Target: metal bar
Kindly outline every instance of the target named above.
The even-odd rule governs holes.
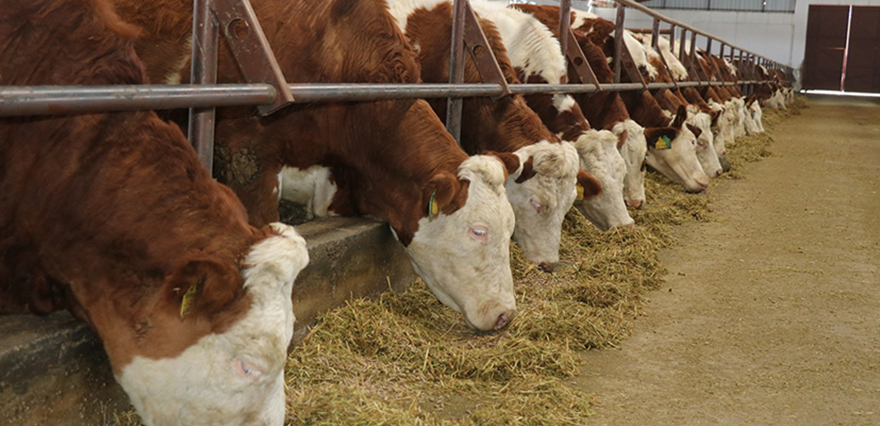
[[[633,0],[615,0],[618,4],[618,6],[623,5],[639,11],[649,16],[661,19],[662,20],[675,26],[686,28],[689,30],[706,37],[710,37],[721,40],[720,38],[712,34],[695,28],[682,22],[665,16]],[[730,45],[736,49],[746,51],[738,46]]]
[[[467,51],[474,62],[482,80],[485,83],[496,83],[501,85],[503,92],[502,96],[510,94],[507,81],[498,63],[491,46],[482,30],[477,16],[471,7],[468,1],[464,1],[465,8],[464,37],[464,45]]]
[[[211,11],[212,0],[194,0],[193,10],[191,79],[192,84],[207,85],[216,84],[218,52],[219,31],[218,26]],[[212,107],[205,108],[189,108],[188,139],[195,149],[209,172],[213,172],[213,152],[216,108]]]
[[[287,89],[287,83],[250,3],[248,0],[211,0],[211,8],[245,79],[249,83],[269,83],[275,87],[278,95],[271,104],[257,106],[260,114],[267,115],[283,107],[294,100],[292,95]]]
[[[615,52],[613,60],[613,66],[612,68],[614,75],[613,83],[620,83],[620,75],[622,55],[624,27],[625,11],[624,5],[618,2],[617,10],[615,36]]]
[[[0,116],[50,115],[121,111],[167,109],[216,106],[221,107],[270,104],[275,96],[274,87],[268,84],[255,85],[215,85],[211,86],[183,85],[59,86],[10,86],[0,87]],[[290,90],[296,94],[295,104],[323,102],[359,101],[413,98],[445,98],[449,97],[498,96],[503,92],[498,84],[308,84],[289,84]],[[595,93],[597,88],[591,84],[510,84],[510,91],[515,94],[560,93]],[[603,84],[602,91],[642,90],[643,86],[637,83]],[[648,83],[648,89],[675,88],[673,83]],[[679,82],[679,87],[693,87],[700,84],[696,82]],[[712,82],[712,86],[735,85],[731,82]],[[741,84],[758,84],[762,81],[747,80]]]
[[[571,0],[561,0],[559,10],[560,8],[559,21],[558,40],[560,44],[560,48],[561,52],[568,52],[568,48],[569,38],[566,36],[569,34],[571,21],[570,16],[571,4]]]
[[[569,75],[569,82],[574,82],[575,79],[582,83],[595,85],[597,91],[601,91],[602,87],[584,54],[571,28],[566,31],[567,37],[561,37],[569,39],[566,44],[566,48],[563,52],[568,60],[569,67],[567,71]]]
[[[461,84],[464,80],[464,43],[465,9],[464,0],[454,0],[450,56],[450,84]],[[447,103],[446,126],[447,130],[460,144],[461,126],[461,120],[463,100],[460,98],[450,97]]]
[[[652,46],[659,54],[661,60],[664,66],[669,71],[670,69],[669,65],[664,55],[660,52],[659,45],[660,24],[661,20],[654,18],[652,30]],[[678,91],[680,88],[675,78],[671,72],[669,72],[671,78],[675,87]]]

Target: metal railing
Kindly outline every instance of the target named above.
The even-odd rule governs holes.
[[[256,105],[262,114],[269,114],[290,103],[357,101],[410,98],[450,98],[451,104],[464,97],[498,97],[510,94],[565,93],[593,93],[599,91],[624,91],[684,87],[750,85],[762,83],[751,79],[732,82],[710,81],[705,76],[705,70],[696,71],[696,59],[688,62],[693,81],[670,83],[626,83],[600,84],[581,79],[583,84],[520,84],[508,85],[503,81],[476,84],[461,84],[454,71],[463,65],[462,49],[468,44],[466,36],[456,37],[451,53],[453,58],[450,75],[455,81],[448,84],[288,84],[284,79],[247,0],[194,0],[194,52],[191,81],[201,83],[188,85],[54,86],[32,86],[28,87],[0,86],[0,116],[16,116],[159,109],[191,108],[189,138],[210,171],[212,165],[214,114],[215,107]],[[654,17],[653,39],[655,43],[660,32],[660,21],[671,25],[670,36],[674,45],[675,28],[680,28],[682,40],[691,33],[690,53],[681,57],[695,59],[695,43],[697,34],[707,39],[707,51],[711,53],[714,40],[720,43],[722,57],[729,46],[731,57],[747,62],[785,70],[790,75],[791,69],[762,56],[725,42],[710,34],[659,14],[631,0],[617,0],[619,28],[627,6]],[[246,61],[251,66],[241,66],[248,84],[215,84],[218,31],[241,45],[237,48],[251,55]],[[562,35],[569,34],[567,19],[560,19],[560,38],[568,50],[581,48]],[[460,124],[460,107],[450,107],[446,128],[454,128]],[[627,53],[617,53],[614,59],[615,76],[620,76],[621,61],[627,59]],[[560,17],[567,16],[571,1],[561,0]],[[230,38],[230,31],[239,31],[233,26],[245,21],[245,31]],[[624,32],[617,31],[617,47],[628,53],[620,38]],[[466,0],[454,0],[455,6],[467,11]],[[217,13],[217,9],[232,10],[236,15]],[[463,24],[456,28],[458,14],[453,26],[456,31],[464,31]],[[576,65],[591,72],[589,63]],[[473,35],[470,44],[479,43],[479,36]],[[218,15],[226,15],[225,22]],[[486,81],[486,72],[480,71]],[[251,65],[256,61],[261,67]]]

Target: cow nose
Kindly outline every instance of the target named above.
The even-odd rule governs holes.
[[[631,229],[635,229],[635,223],[633,222],[631,223],[629,223],[622,226],[624,228]]]
[[[515,316],[515,311],[512,311],[501,313],[498,317],[494,326],[494,330],[500,330],[506,327],[512,321]]]
[[[550,262],[540,262],[538,266],[539,269],[543,271],[548,273],[553,272],[554,268],[555,268],[555,264]]]
[[[723,173],[723,169],[720,169],[716,171],[715,176],[716,177],[720,177]]]
[[[626,200],[625,202],[628,207],[636,209],[640,209],[642,205],[642,201],[640,200]]]

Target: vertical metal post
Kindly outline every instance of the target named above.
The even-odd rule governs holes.
[[[465,0],[454,0],[450,57],[450,84],[460,84],[464,82],[464,70],[465,66],[464,57],[464,37],[465,15]],[[446,121],[446,128],[460,146],[461,124],[463,98],[448,98]]]
[[[671,25],[670,28],[669,40],[670,44],[670,50],[674,58],[675,52],[675,29],[676,29],[675,25]]]
[[[625,6],[619,2],[617,6],[617,11],[615,35],[615,52],[613,60],[614,83],[620,83],[621,66],[623,43],[625,43],[623,36],[624,32]]]
[[[561,0],[560,4],[559,27],[558,38],[560,45],[561,51],[564,55],[567,51],[569,38],[568,33],[570,29],[570,18],[571,0]]]
[[[680,40],[679,45],[679,60],[682,62],[686,61],[685,60],[685,52],[686,48],[685,43],[687,35],[687,29],[685,28],[681,28]]]
[[[656,16],[653,20],[652,33],[652,47],[658,52],[660,51],[659,46],[659,40],[660,32],[659,34],[660,26],[660,20]],[[662,54],[661,57],[662,59]]]
[[[194,0],[193,9],[193,23],[191,80],[192,84],[216,84],[218,49],[218,26],[211,11],[211,0]],[[213,151],[216,108],[190,108],[189,113],[188,137],[209,172],[213,173]]]

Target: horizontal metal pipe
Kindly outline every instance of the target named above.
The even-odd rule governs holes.
[[[235,84],[231,85],[131,85],[105,86],[0,86],[0,116],[57,115],[63,114],[114,111],[189,108],[200,108],[218,106],[233,106],[256,105],[271,103],[276,95],[276,90],[269,84]]]
[[[270,85],[253,84],[225,85],[212,85],[70,86],[10,86],[0,87],[0,116],[25,116],[154,109],[168,109],[198,107],[260,105],[271,103],[276,92]],[[498,84],[290,84],[297,103],[357,101],[368,101],[385,99],[499,96],[503,90]],[[515,94],[560,93],[595,93],[597,88],[590,84],[514,84],[509,87]],[[737,83],[731,82],[679,82],[678,87],[715,86],[730,86],[738,84],[754,84],[758,81],[742,81]],[[602,91],[622,91],[643,90],[642,85],[637,83],[602,84]],[[648,89],[675,88],[673,83],[649,83]]]

